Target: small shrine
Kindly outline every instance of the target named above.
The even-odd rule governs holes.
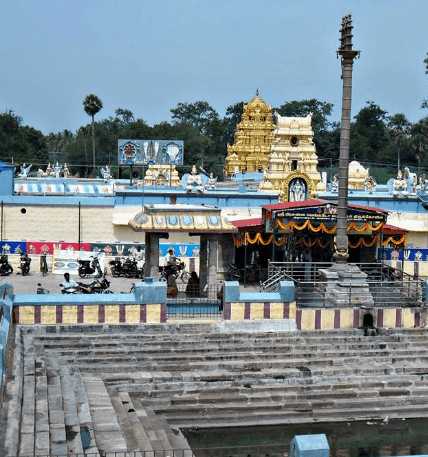
[[[280,190],[282,201],[302,201],[315,195],[316,190],[322,190],[321,176],[317,169],[318,159],[313,141],[312,117],[311,113],[304,117],[285,117],[275,113],[274,116],[276,125],[270,154],[268,171],[260,188],[267,190]]]
[[[233,144],[227,146],[227,154],[225,166],[225,174],[230,176],[236,173],[243,172],[266,171],[268,167],[274,127],[272,116],[272,108],[259,95],[257,90],[256,96],[252,98],[250,102],[244,105],[243,113],[240,121],[237,125]]]
[[[369,179],[369,169],[360,164],[360,162],[354,160],[349,163],[348,170],[348,189],[358,189],[360,190],[365,189],[367,183]]]
[[[165,186],[176,187],[180,186],[180,178],[175,166],[176,165],[167,165],[151,164],[148,168],[145,175],[144,180],[144,186]]]

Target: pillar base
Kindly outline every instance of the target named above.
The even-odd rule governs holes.
[[[322,282],[321,286],[323,289],[325,299],[324,300],[326,307],[350,307],[359,306],[374,307],[374,299],[369,289],[369,285],[367,281],[367,274],[363,272],[355,265],[344,263],[338,263],[327,269],[320,269],[319,272]]]

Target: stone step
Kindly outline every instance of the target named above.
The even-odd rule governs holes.
[[[218,428],[244,426],[279,425],[318,422],[347,422],[369,420],[383,419],[428,417],[428,405],[423,404],[421,405],[391,405],[380,409],[370,410],[363,406],[361,409],[356,408],[351,411],[347,409],[337,409],[313,410],[305,411],[304,409],[293,411],[274,410],[266,412],[255,411],[244,414],[235,412],[230,414],[226,414],[211,416],[209,415],[198,417],[197,422],[194,417],[168,417],[168,422],[171,424],[181,428],[190,428],[195,426],[195,421],[200,428]]]
[[[104,382],[97,377],[85,377],[84,382],[86,390],[92,419],[94,424],[95,431],[95,439],[98,449],[106,451],[120,451],[126,449],[126,442],[122,434],[117,418]]]

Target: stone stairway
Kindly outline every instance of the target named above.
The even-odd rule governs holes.
[[[422,417],[428,417],[428,331],[423,329],[403,330],[385,330],[379,336],[366,337],[359,330],[322,332],[270,333],[218,333],[213,325],[182,324],[163,326],[18,327],[16,333],[15,374],[8,386],[9,400],[8,423],[5,455],[13,456],[78,454],[83,452],[96,454],[102,451],[184,449],[188,446],[180,428],[271,425],[278,424]]]

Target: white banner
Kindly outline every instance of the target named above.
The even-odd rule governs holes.
[[[53,254],[52,271],[55,274],[60,274],[62,275],[67,272],[71,275],[78,275],[78,271],[79,265],[78,260],[91,260],[91,257],[98,257],[100,265],[102,271],[104,271],[105,253],[83,251],[63,250],[57,250],[55,249]],[[94,273],[93,277],[94,276],[98,273]]]

